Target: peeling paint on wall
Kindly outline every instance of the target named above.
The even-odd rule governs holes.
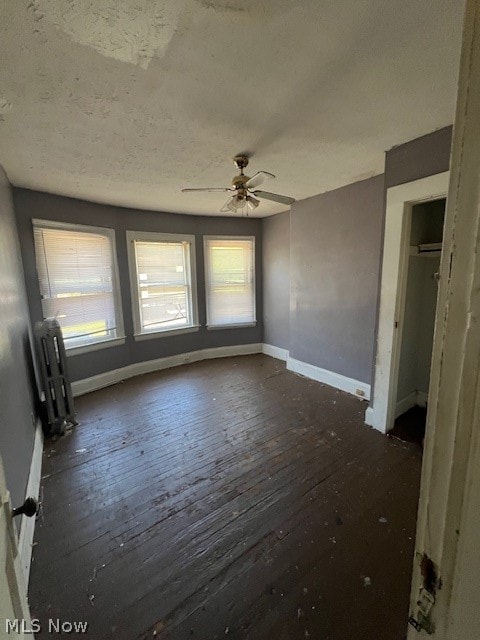
[[[182,2],[171,3],[167,0],[151,2],[135,2],[127,3],[116,0],[98,0],[94,3],[89,0],[32,0],[29,6],[36,24],[46,20],[65,33],[75,42],[92,48],[102,55],[124,62],[134,64],[146,70],[154,56],[163,56],[175,32]]]
[[[438,575],[438,568],[427,554],[417,554],[423,583],[418,595],[415,612],[409,618],[409,624],[419,632],[423,630],[429,635],[435,634],[435,625],[432,618],[432,610],[435,604],[437,592],[442,588],[442,582]]]

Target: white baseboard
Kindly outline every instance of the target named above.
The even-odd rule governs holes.
[[[365,400],[370,400],[370,385],[328,370],[288,357],[287,362],[287,369],[346,392],[350,393]]]
[[[415,406],[426,407],[428,399],[428,394],[424,392],[420,391],[414,391],[404,398],[398,402],[397,402],[395,410],[395,418],[396,418]]]
[[[427,393],[419,391],[415,391],[410,394],[398,402],[397,403],[395,409],[395,419],[407,411],[415,406],[425,407],[427,405],[428,397]],[[384,433],[386,432],[384,424],[377,424],[376,418],[373,406],[372,407],[368,407],[365,413],[365,423],[370,426]]]
[[[422,407],[426,407],[428,403],[428,393],[420,391],[416,391],[416,405]]]
[[[369,407],[366,409],[365,416],[365,424],[371,427],[374,427],[374,420],[373,407]]]
[[[379,431],[384,434],[386,434],[387,430],[383,421],[378,416],[375,412],[374,406],[370,406],[366,409],[365,416],[365,424]]]
[[[287,369],[346,392],[366,400],[370,399],[370,385],[289,357],[287,350],[271,345],[259,343],[237,345],[200,350],[158,359],[133,364],[81,380],[72,383],[72,392],[75,397],[115,384],[123,380],[139,375],[203,360],[225,357],[261,353],[287,362]]]
[[[269,344],[263,343],[262,347],[262,351],[264,354],[280,360],[287,361],[289,356],[289,350],[278,347]]]
[[[43,434],[41,424],[37,419],[34,441],[34,445],[29,475],[25,497],[33,497],[38,500],[40,488],[43,447]],[[36,518],[23,516],[20,526],[19,543],[18,543],[21,566],[24,575],[25,585],[28,587],[30,569],[32,555],[34,531]]]
[[[254,344],[237,345],[205,349],[133,364],[81,380],[72,383],[72,391],[75,398],[86,393],[106,387],[135,376],[199,361],[224,357],[262,353],[262,343],[252,343]]]
[[[417,395],[415,391],[405,397],[401,400],[397,402],[395,409],[395,419],[412,408],[417,404],[416,399]]]

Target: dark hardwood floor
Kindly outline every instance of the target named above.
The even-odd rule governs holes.
[[[365,404],[354,397],[286,371],[283,362],[257,355],[202,362],[139,377],[77,399],[79,425],[71,435],[45,445],[42,488],[43,512],[37,523],[30,587],[31,614],[46,623],[48,618],[89,621],[88,637],[98,640],[151,638],[212,640],[223,637],[256,640],[403,640],[405,636],[422,452],[415,445],[387,438],[363,425]]]

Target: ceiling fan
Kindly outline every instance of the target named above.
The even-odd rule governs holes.
[[[220,210],[220,212],[245,212],[247,213],[256,209],[261,202],[257,198],[261,198],[288,205],[294,203],[295,199],[290,197],[255,189],[267,180],[276,178],[274,174],[264,171],[260,171],[256,173],[251,177],[244,174],[244,170],[247,166],[249,162],[248,158],[244,155],[240,155],[233,158],[234,163],[241,173],[233,178],[231,187],[221,188],[184,188],[181,192],[231,192],[233,193]]]

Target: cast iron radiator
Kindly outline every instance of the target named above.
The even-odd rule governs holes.
[[[46,430],[51,434],[63,434],[68,424],[76,426],[73,397],[67,371],[67,363],[63,337],[59,323],[55,318],[49,318],[41,322],[35,323],[34,334],[39,366],[42,389],[45,399],[46,421]]]

